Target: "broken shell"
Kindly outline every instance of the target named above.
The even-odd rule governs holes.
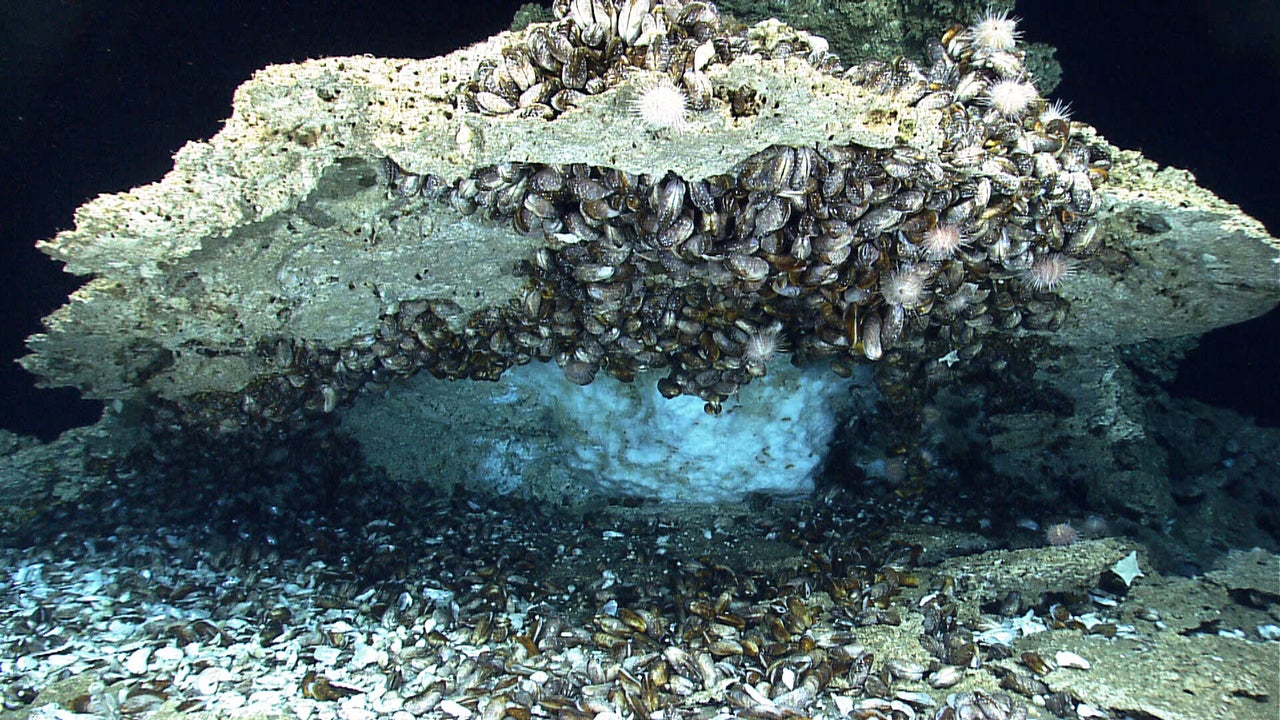
[[[929,675],[928,681],[930,685],[935,688],[942,689],[951,687],[957,684],[964,677],[964,671],[960,668],[953,665],[945,665]]]
[[[1074,652],[1066,651],[1056,651],[1054,659],[1058,667],[1071,668],[1086,670],[1091,669],[1091,664],[1084,658]]]

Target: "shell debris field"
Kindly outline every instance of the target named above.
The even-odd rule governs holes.
[[[543,504],[459,493],[451,498],[366,475],[335,484],[310,471],[288,486],[259,483],[254,453],[231,452],[220,466],[193,473],[181,484],[140,475],[123,479],[112,495],[123,500],[41,518],[31,525],[33,547],[0,546],[0,631],[3,708],[35,718],[89,717],[457,718],[834,718],[948,720],[963,718],[1123,717],[1154,706],[1149,718],[1209,717],[1224,706],[1232,719],[1275,718],[1277,642],[1253,642],[1161,626],[1156,606],[1170,621],[1183,595],[1239,613],[1246,601],[1216,596],[1207,576],[1169,587],[1150,569],[1124,595],[1097,587],[1103,570],[1134,548],[1120,539],[1085,540],[1069,548],[990,549],[958,526],[964,521],[946,497],[920,502],[863,493],[831,493],[805,502],[699,506],[674,515],[617,507],[584,521]],[[350,449],[339,443],[294,448],[298,467],[352,463]],[[1256,550],[1244,566],[1273,588],[1275,556]],[[921,526],[910,520],[928,506],[938,522]],[[1186,679],[1176,685],[1149,681],[1177,671]],[[1241,583],[1226,563],[1216,574]]]
[[[451,500],[403,486],[389,490],[367,477],[321,501],[319,474],[309,475],[292,489],[272,488],[280,503],[260,513],[202,501],[209,496],[247,497],[263,490],[246,476],[208,472],[181,486],[133,477],[120,490],[129,502],[36,525],[50,541],[25,550],[0,547],[0,595],[9,610],[0,616],[6,709],[28,709],[48,718],[73,713],[157,717],[162,713],[356,718],[469,717],[652,718],[656,713],[791,718],[831,714],[841,703],[856,703],[863,716],[946,718],[986,707],[987,717],[1023,718],[1037,688],[1030,679],[1002,690],[989,664],[1009,652],[978,640],[959,614],[959,584],[917,566],[923,547],[899,541],[848,541],[875,532],[863,518],[873,503],[763,507],[730,506],[677,520],[653,514],[618,512],[599,516],[591,530],[538,504],[459,495]],[[712,512],[733,520],[703,540]],[[1071,709],[1077,702],[1063,692],[1053,701]],[[234,455],[219,472],[248,460]],[[1058,624],[1077,621],[1064,607]],[[220,532],[233,517],[235,532]]]

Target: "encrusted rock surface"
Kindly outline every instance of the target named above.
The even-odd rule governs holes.
[[[1208,580],[1227,589],[1231,593],[1240,595],[1251,604],[1260,605],[1280,602],[1280,557],[1257,548],[1248,551],[1236,550],[1229,553],[1219,567],[1206,574]]]
[[[0,507],[0,532],[20,526],[33,515],[57,504],[78,499],[86,488],[99,486],[110,478],[109,468],[139,441],[136,427],[110,416],[93,425],[69,430],[48,443],[41,443],[33,438],[20,437],[6,431],[0,432],[0,489],[6,500]]]
[[[1144,576],[1136,580],[1119,607],[1119,635],[1113,638],[1058,629],[1021,638],[1014,646],[1018,652],[1032,651],[1047,659],[1064,650],[1087,659],[1091,668],[1056,667],[1042,678],[1053,691],[1066,691],[1092,707],[1169,720],[1204,718],[1268,718],[1274,715],[1280,692],[1280,677],[1274,671],[1280,661],[1280,643],[1260,637],[1257,627],[1275,623],[1280,595],[1280,557],[1258,549],[1230,552],[1219,560],[1217,568],[1197,578],[1165,576],[1143,565]]]
[[[1211,635],[1184,637],[1167,631],[1109,641],[1068,631],[1054,631],[1031,636],[1016,644],[1019,652],[1034,651],[1051,659],[1057,652],[1068,651],[1086,658],[1092,666],[1087,670],[1057,668],[1042,679],[1053,692],[1068,692],[1091,707],[1162,720],[1199,720],[1206,718],[1266,720],[1276,711],[1276,663],[1280,658],[1276,643],[1255,643]]]
[[[964,601],[968,612],[977,612],[979,607],[1002,601],[1008,593],[1017,593],[1026,605],[1042,604],[1050,594],[1083,595],[1098,585],[1103,574],[1118,561],[1134,550],[1117,538],[1084,541],[1063,547],[1042,547],[1014,550],[993,550],[980,554],[945,560],[939,567],[940,572],[965,578],[964,587],[956,592]]]
[[[769,100],[771,110],[744,124],[720,114],[700,114],[697,131],[673,135],[648,132],[629,110],[634,84],[584,98],[577,109],[548,124],[545,120],[457,112],[447,96],[453,85],[513,41],[507,32],[476,46],[434,59],[330,58],[265,68],[236,92],[232,117],[214,139],[190,143],[175,155],[175,168],[159,183],[96,199],[77,211],[75,228],[40,246],[74,273],[96,276],[47,322],[48,333],[33,337],[26,366],[51,385],[72,384],[97,399],[159,395],[173,400],[204,392],[241,390],[268,370],[252,350],[265,337],[297,337],[337,346],[374,330],[381,314],[407,300],[451,299],[465,314],[518,297],[524,282],[509,273],[513,261],[530,255],[536,244],[504,224],[481,223],[441,206],[424,212],[411,227],[391,224],[384,188],[373,181],[385,156],[412,172],[456,178],[501,161],[590,164],[661,176],[670,169],[689,179],[717,174],[770,145],[854,142],[870,147],[891,147],[900,136],[916,147],[937,146],[938,110],[918,111],[889,96],[860,91],[796,59],[769,61],[746,57],[710,75],[716,85],[749,85]]]
[[[504,226],[427,208],[409,228],[387,216],[389,201],[375,180],[381,159],[389,156],[405,170],[454,178],[499,161],[580,162],[660,175],[672,169],[688,180],[724,172],[747,156],[775,144],[853,143],[880,148],[901,144],[936,152],[940,111],[907,107],[894,97],[859,90],[797,59],[765,60],[747,55],[707,71],[715,87],[752,86],[770,107],[747,122],[718,111],[697,114],[692,132],[648,133],[627,108],[637,88],[631,82],[586,98],[554,121],[458,112],[447,97],[453,85],[514,40],[505,33],[479,45],[434,60],[332,58],[265,68],[237,92],[232,117],[214,139],[188,144],[175,156],[175,169],[158,183],[92,201],[77,212],[76,227],[41,245],[72,272],[95,276],[30,342],[35,353],[24,362],[49,385],[73,385],[95,398],[189,397],[203,392],[239,392],[269,370],[253,349],[266,338],[302,338],[336,347],[373,330],[380,314],[413,299],[452,299],[464,314],[516,298],[522,282],[507,271],[514,260],[528,255],[536,243]],[[1067,347],[1132,343],[1148,338],[1198,332],[1258,315],[1280,298],[1279,244],[1256,222],[1197,186],[1185,171],[1161,170],[1135,152],[1118,152],[1103,197],[1102,228],[1110,250],[1061,289],[1074,305],[1067,324],[1053,339]]]
[[[958,27],[930,46],[931,66],[870,62],[842,72],[823,40],[773,21],[726,31],[705,4],[627,25],[613,9],[604,23],[587,17],[599,3],[558,3],[559,22],[510,33],[434,60],[332,58],[266,68],[240,89],[223,132],[178,151],[174,170],[159,183],[91,201],[77,212],[76,225],[41,247],[91,280],[31,338],[25,365],[49,385],[73,385],[90,397],[119,400],[124,414],[160,408],[157,425],[193,424],[222,431],[346,410],[356,396],[374,407],[393,382],[425,369],[441,377],[495,379],[513,365],[554,359],[574,383],[589,383],[601,370],[625,381],[658,367],[662,395],[697,395],[713,413],[747,381],[767,382],[765,363],[788,351],[800,363],[827,356],[844,376],[870,363],[877,388],[843,441],[860,471],[910,480],[972,463],[946,450],[947,438],[987,450],[986,468],[1020,494],[1080,481],[1105,508],[1152,528],[1170,511],[1168,474],[1133,458],[1159,458],[1128,349],[1146,342],[1148,368],[1166,364],[1182,337],[1257,315],[1280,300],[1280,245],[1260,225],[1177,170],[1161,170],[1135,152],[1118,150],[1034,94],[1010,25],[984,48]],[[465,430],[415,435],[425,408],[388,407],[386,416],[350,431],[388,447],[469,445]],[[690,89],[688,117],[658,129],[634,107],[664,74]],[[948,225],[965,233],[959,250],[928,250],[923,235]],[[370,460],[389,469],[431,467],[375,452]],[[445,484],[473,481],[449,465],[430,479]],[[933,410],[956,421],[950,429],[928,417]],[[1037,264],[1050,263],[1048,280],[1031,274]]]
[[[1143,548],[1137,545],[1142,573],[1128,589],[1108,572],[1114,563],[1134,550],[1132,544],[1111,538],[1081,542],[1065,547],[1041,547],[1015,551],[997,550],[949,558],[928,569],[928,573],[957,578],[956,599],[969,626],[996,628],[982,637],[1007,639],[1013,653],[987,669],[1003,677],[1002,687],[1043,685],[1041,697],[1053,702],[1050,692],[1063,693],[1091,708],[1169,720],[1200,718],[1267,718],[1274,714],[1280,688],[1274,669],[1280,658],[1280,644],[1260,638],[1254,627],[1274,621],[1280,589],[1276,555],[1262,551],[1234,551],[1221,559],[1218,569],[1197,578],[1165,576],[1150,567]],[[1055,625],[1053,609],[1076,606],[1088,597],[1095,610]],[[1008,617],[998,626],[977,609],[998,607]],[[1257,585],[1257,595],[1248,599],[1226,590]],[[1047,663],[1043,673],[1029,667],[1038,657]],[[942,530],[933,544],[954,536]],[[1018,618],[1029,607],[1037,611]],[[1062,651],[1078,658],[1060,658]]]
[[[1073,312],[1061,339],[1076,346],[1123,345],[1147,339],[1194,335],[1261,315],[1275,306],[1280,297],[1280,243],[1257,221],[1242,213],[1240,209],[1198,186],[1190,172],[1173,168],[1161,168],[1135,151],[1115,151],[1111,178],[1104,192],[1109,206],[1101,212],[1102,226],[1114,254],[1107,258],[1105,272],[1081,272],[1080,281],[1062,289],[1073,302]]]

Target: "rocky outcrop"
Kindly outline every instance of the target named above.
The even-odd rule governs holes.
[[[156,184],[90,201],[76,213],[76,226],[40,246],[89,282],[48,319],[23,362],[47,386],[71,385],[90,397],[177,409],[173,420],[223,429],[341,410],[360,394],[374,404],[391,382],[425,369],[441,377],[495,379],[514,364],[555,360],[574,383],[590,382],[601,370],[627,381],[650,366],[669,370],[658,386],[663,395],[696,395],[715,413],[741,386],[765,377],[779,343],[801,363],[828,356],[843,375],[879,358],[896,369],[917,361],[1008,368],[1007,342],[1063,370],[1061,391],[1081,401],[1114,400],[1075,419],[1080,428],[1104,426],[1111,440],[1126,440],[1126,388],[1107,388],[1107,374],[1071,356],[1110,358],[1111,348],[1199,333],[1260,314],[1280,301],[1280,244],[1258,223],[1197,185],[1190,175],[1109,145],[1084,124],[1070,123],[1026,86],[1022,55],[993,28],[987,47],[959,32],[932,46],[933,67],[871,62],[843,71],[822,40],[773,21],[730,32],[705,5],[681,14],[632,2],[587,18],[599,3],[560,3],[558,19],[434,59],[332,58],[266,68],[237,91],[232,116],[217,136],[180,149],[172,171]],[[637,100],[666,81],[682,98],[681,121],[665,128],[635,111]],[[947,224],[964,231],[963,249],[930,249],[924,234]],[[888,403],[903,405],[904,376],[880,382]],[[1011,420],[1006,447],[1017,446],[1034,425]]]

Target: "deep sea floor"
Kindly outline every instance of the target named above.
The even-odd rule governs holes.
[[[1280,707],[1280,564],[1261,550],[1224,555],[1217,569],[1195,578],[1164,576],[1153,569],[1144,547],[1122,537],[1082,539],[1065,546],[983,535],[919,499],[860,496],[834,489],[801,503],[759,498],[741,505],[649,506],[622,503],[573,514],[518,500],[431,493],[358,474],[323,482],[304,476],[274,485],[171,478],[158,484],[139,474],[68,507],[55,508],[0,536],[0,679],[6,718],[296,717],[304,720],[396,718],[793,718],[1275,718]]]

